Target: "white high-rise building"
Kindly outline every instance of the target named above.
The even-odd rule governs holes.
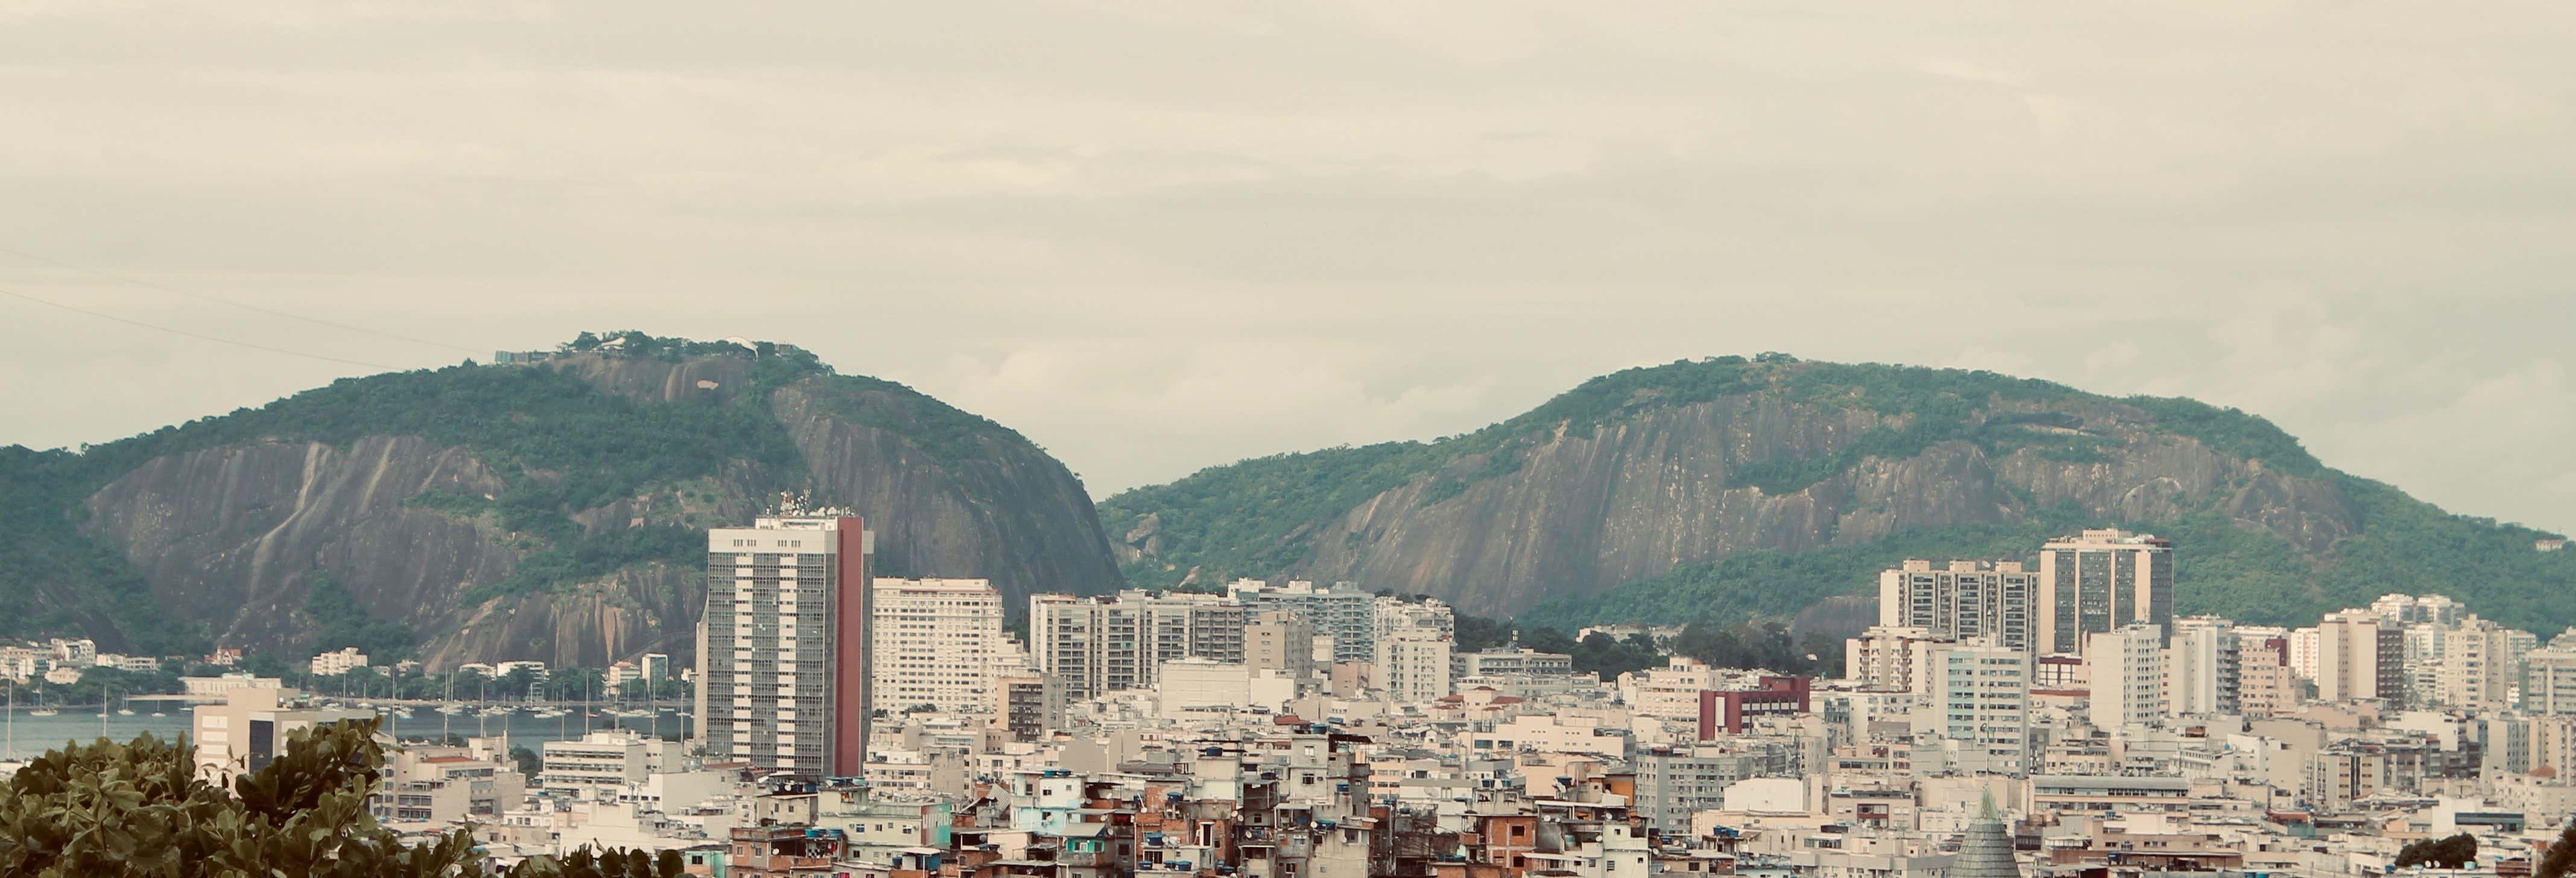
[[[873,708],[894,715],[927,703],[946,713],[984,714],[995,708],[993,691],[996,658],[1004,652],[1003,609],[1000,593],[985,579],[915,579],[877,578],[873,584]]]
[[[2115,731],[2128,726],[2160,723],[2169,713],[2165,698],[2164,647],[2161,627],[2143,623],[2126,625],[2114,631],[2090,634],[2084,658],[2090,671],[2089,709],[2092,722],[2102,729]]]
[[[1110,597],[1079,598],[1061,594],[1040,594],[1030,597],[1030,663],[1061,681],[1067,698],[1077,701],[1116,691],[1154,687],[1162,663],[1181,658],[1201,658],[1224,663],[1243,664],[1246,608],[1229,596],[1174,593],[1155,595],[1132,589]]]
[[[1928,650],[1940,648],[1954,642],[1921,627],[1880,625],[1866,629],[1861,636],[1846,641],[1845,675],[1865,691],[1927,693],[1929,688],[1922,685],[1931,663],[1925,658]]]
[[[2175,715],[2198,716],[2240,713],[2240,660],[2238,635],[2231,621],[2210,615],[2179,618],[2165,658],[2168,709]]]
[[[2546,647],[2536,648],[2526,654],[2521,706],[2525,713],[2546,716],[2576,716],[2576,645],[2561,645],[2567,638],[2562,636]]]
[[[1445,603],[1436,599],[1424,599],[1418,602],[1407,601],[1392,597],[1379,597],[1372,602],[1372,651],[1377,640],[1409,631],[1429,631],[1443,637],[1454,636],[1455,626],[1454,611]]]
[[[2291,671],[2299,679],[2314,681],[2318,675],[2318,653],[2320,632],[2318,627],[2305,627],[2290,630],[2287,641]]]
[[[1390,699],[1399,704],[1427,703],[1450,695],[1453,643],[1451,638],[1429,628],[1397,628],[1377,640],[1375,662],[1380,686],[1386,690]]]
[[[874,539],[858,517],[828,512],[760,517],[752,528],[719,528],[708,531],[708,604],[699,628],[695,715],[708,761],[743,760],[757,767],[813,780],[863,776],[871,706],[871,591],[866,571]]]
[[[1952,561],[1939,569],[1929,560],[1905,560],[1898,568],[1880,572],[1880,626],[1922,628],[1941,639],[1960,640],[1982,637],[2011,648],[2030,650],[2034,642],[2034,608],[2038,593],[2039,573],[2027,571],[2019,561]]]
[[[2029,746],[2031,689],[2033,658],[2029,652],[1979,639],[1961,642],[1932,644],[1926,648],[1929,703],[1923,709],[1929,727],[1942,737],[1952,770],[1962,773],[2024,775],[2031,771]]]
[[[1229,584],[1228,594],[1253,613],[1269,610],[1291,611],[1305,617],[1312,624],[1318,637],[1331,639],[1331,662],[1368,662],[1374,660],[1376,596],[1346,581],[1321,588],[1309,581],[1293,581],[1273,586],[1261,580],[1241,579]]]

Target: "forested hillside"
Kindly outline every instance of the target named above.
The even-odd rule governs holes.
[[[2455,593],[2488,617],[2540,628],[2576,623],[2576,560],[2531,548],[2541,531],[2446,513],[2388,486],[2332,470],[2262,417],[2184,399],[2103,397],[2047,382],[1981,372],[1809,362],[1771,355],[1678,362],[1597,377],[1521,416],[1462,436],[1251,459],[1106,499],[1100,508],[1132,584],[1286,575],[1349,580],[1452,599],[1471,611],[1560,626],[1597,621],[1733,621],[1790,614],[1827,596],[1868,592],[1878,569],[1906,557],[2024,558],[2048,537],[2103,525],[2153,531],[2180,542],[2178,602],[2185,612],[2224,612],[2249,621],[2297,621],[2392,590]]]

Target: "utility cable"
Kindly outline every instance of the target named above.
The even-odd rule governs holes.
[[[197,339],[292,356],[392,371],[405,371],[404,367],[399,367],[284,349],[193,332],[130,319],[48,300],[1,288],[0,294],[51,307],[130,325]]]

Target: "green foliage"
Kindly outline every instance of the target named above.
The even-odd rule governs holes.
[[[407,656],[418,638],[407,625],[373,617],[345,587],[326,571],[317,568],[307,573],[308,593],[301,610],[317,627],[308,644],[308,652],[321,652],[353,647],[370,656],[373,661],[387,664]]]
[[[1688,656],[1712,667],[1769,669],[1780,673],[1837,676],[1841,673],[1842,644],[1826,642],[1820,632],[1812,632],[1805,642],[1795,642],[1787,626],[1775,621],[1758,624],[1747,623],[1725,629],[1702,622],[1691,622],[1672,642],[1673,653]]]
[[[1984,372],[1802,362],[1781,353],[1750,360],[1731,356],[1629,369],[1591,379],[1522,415],[1475,432],[1430,443],[1397,442],[1266,457],[1205,469],[1170,484],[1133,489],[1099,503],[1101,518],[1114,532],[1151,514],[1160,516],[1161,554],[1125,566],[1131,584],[1174,580],[1194,566],[1204,578],[1284,575],[1312,552],[1314,533],[1367,499],[1418,479],[1429,479],[1415,502],[1428,506],[1460,496],[1476,483],[1519,471],[1531,444],[1560,431],[1586,436],[1604,425],[1648,411],[1771,391],[1811,403],[1861,406],[1901,420],[1901,425],[1877,427],[1831,455],[1815,458],[1777,458],[1732,462],[1733,480],[1779,494],[1798,491],[1870,457],[1910,458],[1935,441],[1981,438],[1973,418],[1989,400],[2042,400],[2075,393],[2059,385]],[[1471,470],[1450,471],[1450,464],[1480,453],[1488,456]],[[2074,440],[2024,443],[2070,446],[2060,454],[2079,454]],[[1999,434],[1983,441],[2011,441]]]
[[[2394,864],[2397,869],[2421,865],[2449,869],[2462,868],[2475,859],[2478,846],[2476,838],[2466,832],[2442,839],[2423,839],[2410,843],[2402,848]]]
[[[2145,412],[2162,428],[2196,439],[2223,454],[2260,461],[2286,474],[2312,477],[2324,475],[2329,470],[2295,439],[2265,419],[2233,408],[2221,408],[2190,399],[2132,396],[2124,402]]]
[[[2572,872],[2576,872],[2576,820],[2572,820],[2558,838],[2549,845],[2542,859],[2535,869],[2533,878],[2567,878]]]
[[[1125,492],[1100,504],[1101,519],[1114,531],[1132,524],[1148,512],[1160,515],[1164,557],[1188,559],[1186,566],[1203,565],[1201,580],[1223,581],[1239,576],[1266,576],[1304,559],[1312,539],[1312,522],[1338,514],[1375,495],[1406,483],[1444,453],[1438,446],[1404,442],[1269,457],[1206,470],[1168,485]],[[1128,584],[1143,587],[1179,581],[1181,573],[1164,571],[1149,561],[1128,565]]]
[[[165,614],[145,583],[121,555],[79,533],[80,502],[104,482],[88,459],[67,451],[36,451],[20,446],[0,446],[0,604],[12,610],[0,616],[0,637],[21,637],[69,631],[84,631],[107,645],[152,653],[202,651],[211,645],[202,635]]]
[[[1005,449],[1037,449],[1036,445],[1020,434],[989,419],[958,409],[897,382],[863,376],[835,375],[821,382],[818,395],[830,412],[843,421],[896,433],[936,460],[946,464],[993,460]]]
[[[467,831],[460,830],[423,845],[403,845],[398,834],[375,823],[368,807],[384,757],[374,721],[313,726],[289,734],[282,754],[265,766],[232,774],[229,791],[202,778],[185,737],[170,745],[147,733],[123,745],[104,739],[49,752],[16,773],[0,791],[0,874],[41,878],[196,878],[200,876],[272,875],[299,878],[426,878],[482,874],[483,856]],[[638,852],[584,850],[563,859],[539,858],[510,869],[509,878],[611,878],[618,875],[675,878],[684,872],[676,853],[655,859]]]
[[[1463,614],[1454,614],[1454,647],[1457,652],[1474,652],[1510,645],[1515,633],[1510,621],[1491,619]]]
[[[1203,580],[1294,575],[1319,551],[1315,540],[1355,508],[1392,489],[1419,484],[1415,502],[1426,507],[1460,498],[1481,480],[1509,475],[1560,427],[1577,436],[1662,408],[1755,393],[1802,405],[1864,409],[1879,422],[1826,455],[1781,454],[1728,460],[1730,482],[1777,494],[1802,490],[1859,467],[1869,458],[1904,459],[1944,442],[1970,442],[1992,459],[2019,453],[2070,464],[2112,462],[2122,439],[2085,430],[2102,416],[2190,439],[2342,496],[2358,532],[2328,545],[2298,545],[2228,514],[2224,501],[2236,486],[2223,486],[2201,507],[2162,521],[2121,521],[2081,508],[2037,509],[2028,488],[2007,482],[2002,489],[2021,498],[2028,521],[2018,524],[1917,527],[1865,545],[1825,545],[1797,552],[1752,551],[1691,563],[1600,594],[1554,596],[1523,614],[1525,624],[1568,627],[1608,621],[1748,620],[1786,616],[1827,596],[1865,593],[1879,569],[1906,558],[2028,558],[2043,540],[2085,527],[2121,526],[2177,540],[2177,611],[2222,613],[2246,622],[2293,623],[2391,591],[2444,590],[2504,624],[2552,631],[2576,616],[2576,556],[2533,553],[2537,530],[2449,514],[2382,484],[2328,470],[2287,434],[2259,416],[2182,399],[2100,397],[2046,382],[1984,372],[1805,362],[1768,354],[1672,363],[1603,375],[1501,424],[1431,443],[1390,443],[1249,460],[1114,496],[1098,507],[1113,532],[1154,515],[1158,552],[1125,565],[1131,583],[1169,582],[1194,569]],[[1350,532],[1336,549],[1365,555],[1373,537]],[[2329,496],[2298,504],[2315,515],[2337,515]],[[1491,453],[1480,466],[1467,456]]]

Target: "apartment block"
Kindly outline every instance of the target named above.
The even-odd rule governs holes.
[[[994,708],[995,658],[1004,650],[1003,607],[1000,594],[986,579],[914,579],[880,578],[873,580],[873,708],[894,715],[924,704],[952,713],[984,714]]]
[[[756,767],[805,778],[858,777],[864,769],[872,694],[872,592],[867,572],[874,540],[860,518],[829,511],[814,515],[790,514],[757,518],[752,528],[712,528],[708,533],[707,606],[699,628],[699,664],[695,707],[708,760],[745,760]]]
[[[2110,632],[2089,634],[2085,660],[2090,671],[2090,717],[2095,725],[2107,730],[2117,730],[2130,725],[2159,723],[2170,713],[2165,698],[2164,645],[2160,627],[2148,624],[2130,624]]]
[[[1375,654],[1376,596],[1347,581],[1320,588],[1308,581],[1292,581],[1276,586],[1260,580],[1243,579],[1228,585],[1228,594],[1251,612],[1277,610],[1297,613],[1310,621],[1319,636],[1332,638],[1332,662],[1372,662]]]
[[[1980,640],[1935,646],[1928,652],[1929,726],[1943,741],[1953,771],[1966,774],[1985,773],[2019,776],[2030,771],[2030,699],[2033,657],[2023,650]]]
[[[2241,662],[2239,638],[2231,620],[2210,616],[2178,618],[2164,661],[2167,685],[2165,698],[2173,715],[2235,715],[2241,710]]]
[[[2017,561],[1953,561],[1937,566],[1928,560],[1906,560],[1898,568],[1880,573],[1880,626],[1921,628],[1940,638],[1955,640],[1982,638],[2015,649],[2031,650],[2034,640],[2034,609],[2040,576]]]
[[[2173,546],[2171,540],[2113,529],[2086,529],[2078,535],[2044,543],[2040,555],[2037,642],[2042,652],[2080,653],[2086,649],[2089,635],[2114,631],[2131,624],[2150,624],[2163,631],[2172,622]]]
[[[1229,596],[1199,594],[1153,594],[1131,589],[1113,596],[1082,598],[1058,594],[1032,595],[1030,613],[1031,663],[1061,681],[1070,700],[1084,700],[1109,692],[1154,687],[1161,663],[1182,658],[1200,658],[1229,663],[1244,662],[1246,607]]]

